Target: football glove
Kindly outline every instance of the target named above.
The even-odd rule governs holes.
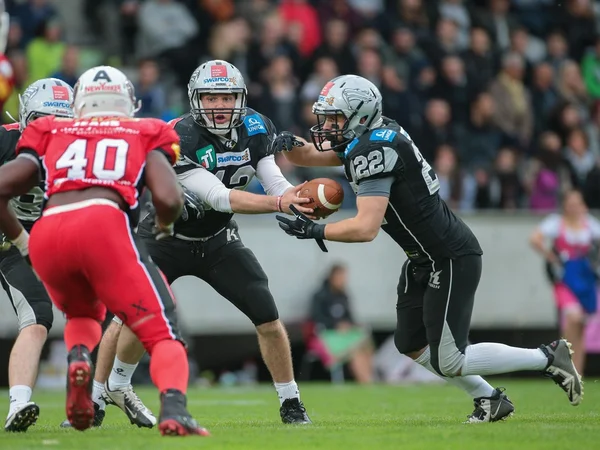
[[[182,210],[181,216],[181,220],[186,221],[190,219],[202,219],[205,214],[204,206],[204,202],[193,192],[186,188],[185,186],[181,185],[184,195],[184,206]]]
[[[324,252],[328,252],[328,251],[324,243],[325,233],[325,225],[317,224],[300,212],[297,209],[294,205],[290,205],[290,210],[294,213],[295,217],[293,220],[283,216],[277,215],[276,218],[279,222],[280,228],[285,231],[288,235],[293,236],[299,239],[315,239],[320,248]]]
[[[305,145],[302,141],[297,138],[294,134],[288,131],[284,131],[277,135],[276,135],[271,145],[270,149],[269,154],[274,154],[283,151],[290,151],[296,147],[301,147]]]
[[[0,251],[7,251],[12,247],[12,243],[11,242],[4,234],[0,234]]]

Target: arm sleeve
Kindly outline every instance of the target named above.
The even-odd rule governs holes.
[[[18,157],[25,157],[35,161],[39,164],[39,159],[45,155],[48,137],[49,122],[52,118],[52,116],[41,118],[32,122],[24,129],[16,146],[16,153]]]
[[[273,155],[262,158],[258,163],[257,166],[256,176],[263,187],[267,195],[279,196],[284,194],[292,186],[283,175],[280,168],[276,163]]]
[[[384,178],[371,178],[363,180],[358,186],[357,196],[383,196],[389,198],[392,185],[394,181],[394,176],[389,176]]]
[[[539,230],[545,237],[549,239],[553,239],[557,238],[560,232],[560,227],[561,219],[558,214],[552,214],[542,221],[542,222],[539,226]]]
[[[206,203],[212,208],[221,212],[233,213],[230,202],[230,191],[215,175],[203,168],[196,168],[178,175],[178,180],[183,186],[197,195],[200,199]]]
[[[159,150],[165,154],[172,165],[175,165],[180,156],[179,136],[175,130],[168,124],[160,120],[155,120],[150,124],[153,128],[154,133],[149,143],[149,150]]]

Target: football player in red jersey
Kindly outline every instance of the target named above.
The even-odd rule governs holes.
[[[155,119],[134,119],[136,104],[132,84],[122,72],[110,66],[99,66],[86,71],[76,85],[73,105],[74,119],[62,119],[51,116],[38,119],[27,127],[17,145],[17,158],[0,169],[0,228],[25,257],[30,257],[34,269],[44,284],[54,304],[65,313],[67,320],[64,335],[69,354],[66,409],[68,419],[75,428],[83,431],[92,425],[94,410],[91,396],[93,372],[90,354],[101,338],[101,325],[108,307],[136,334],[151,356],[150,374],[160,392],[161,406],[159,429],[163,435],[209,435],[187,412],[185,394],[188,382],[188,360],[176,324],[174,298],[161,273],[148,257],[145,249],[133,236],[132,228],[139,218],[139,194],[144,184],[151,192],[156,214],[157,238],[170,234],[183,206],[183,194],[172,167],[179,155],[179,137],[165,122]],[[46,204],[41,217],[32,231],[31,240],[7,204],[9,199],[26,192],[39,181],[42,166],[46,173]]]

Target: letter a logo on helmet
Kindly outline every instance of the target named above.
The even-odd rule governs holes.
[[[99,81],[100,80],[104,80],[109,83],[112,82],[111,78],[110,78],[105,70],[99,70],[96,74],[93,80],[95,82]]]

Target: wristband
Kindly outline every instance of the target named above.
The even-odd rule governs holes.
[[[278,196],[277,199],[276,203],[277,211],[283,213],[282,206],[281,207],[282,200],[282,196]]]

